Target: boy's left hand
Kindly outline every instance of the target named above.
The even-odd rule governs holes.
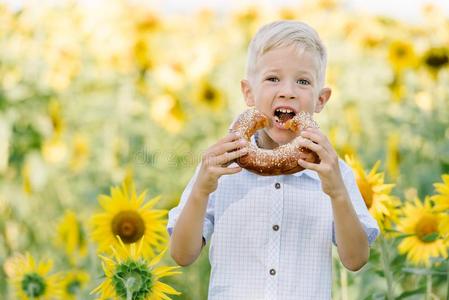
[[[321,161],[318,164],[305,161],[301,159],[298,162],[299,165],[307,169],[316,171],[320,177],[323,191],[332,198],[336,197],[345,193],[346,191],[341,174],[339,166],[338,156],[327,137],[317,128],[308,128],[301,131],[299,141],[299,146],[307,148],[315,152],[319,157]]]

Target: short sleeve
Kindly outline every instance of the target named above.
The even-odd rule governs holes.
[[[348,192],[350,199],[358,217],[358,218],[362,225],[367,236],[368,242],[370,246],[373,243],[379,234],[380,232],[379,227],[376,221],[370,214],[363,199],[359,189],[356,182],[354,174],[352,170],[344,161],[340,160],[340,166],[344,182]],[[333,223],[332,234],[332,240],[335,246],[336,245],[335,228]]]
[[[190,180],[183,192],[180,199],[178,205],[170,210],[168,215],[167,230],[170,236],[172,233],[179,216],[191,193],[194,184],[198,175],[200,165],[198,165],[193,176]],[[208,204],[203,225],[203,237],[207,244],[208,243],[213,232],[214,222],[214,202],[213,204],[214,192],[209,197]]]

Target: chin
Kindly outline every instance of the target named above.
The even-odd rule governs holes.
[[[289,143],[297,136],[294,134],[290,131],[283,131],[279,132],[279,130],[277,130],[273,128],[273,129],[268,132],[268,136],[277,144],[280,146]]]
[[[287,139],[280,139],[277,141],[275,141],[279,146],[284,145],[290,143],[293,139],[294,138],[289,138]]]

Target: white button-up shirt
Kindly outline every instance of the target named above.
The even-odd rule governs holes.
[[[270,176],[260,176],[242,169],[239,173],[220,177],[216,191],[210,194],[203,229],[203,236],[210,245],[209,258],[211,266],[211,273],[208,300],[249,300],[256,299],[273,300],[277,299],[282,300],[330,299],[332,282],[332,241],[335,245],[335,235],[332,212],[331,199],[322,191],[320,179],[316,171],[306,170],[292,175]],[[340,160],[340,169],[353,206],[371,244],[379,233],[378,225],[369,213],[359,191],[352,171],[346,163]],[[170,211],[167,229],[171,233],[179,215],[189,196],[199,170],[199,166],[182,195],[179,205]]]

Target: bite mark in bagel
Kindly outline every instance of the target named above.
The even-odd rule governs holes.
[[[269,176],[285,174],[292,174],[303,170],[304,168],[296,163],[300,158],[307,161],[315,163],[319,163],[319,158],[317,154],[304,147],[300,147],[297,142],[300,137],[297,137],[287,144],[278,147],[274,149],[262,149],[251,143],[248,146],[248,153],[234,161],[240,166],[256,174]],[[239,116],[232,126],[230,130],[239,132],[242,137],[249,141],[252,135],[258,130],[270,126],[270,119],[262,113],[254,108],[250,108],[239,115]],[[308,127],[318,128],[317,123],[312,119],[311,115],[304,112],[296,113],[292,116],[292,113],[287,111],[280,111],[274,121],[279,120],[285,128],[294,132],[298,132]]]

